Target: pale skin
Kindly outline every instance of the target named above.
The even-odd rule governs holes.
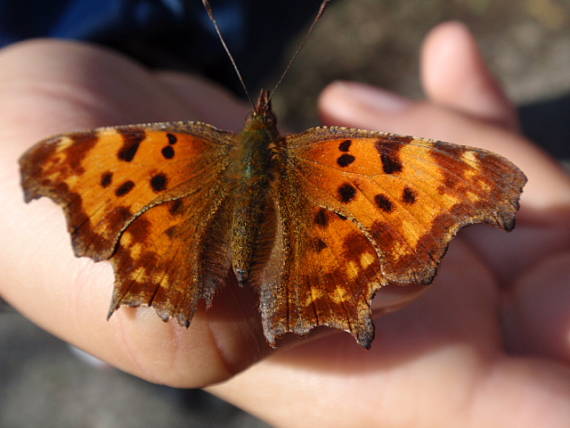
[[[570,177],[555,161],[519,134],[514,109],[485,66],[472,37],[461,24],[448,23],[435,28],[426,38],[421,57],[422,80],[427,98],[420,101],[407,100],[377,88],[351,83],[334,83],[322,93],[319,106],[324,122],[435,138],[489,149],[507,156],[528,175],[515,231],[509,234],[483,225],[464,230],[454,241],[431,288],[409,306],[376,319],[376,339],[370,352],[359,347],[348,334],[336,332],[315,336],[306,341],[292,341],[274,353],[264,342],[252,292],[229,283],[211,311],[200,311],[187,331],[173,322],[164,324],[150,309],[120,309],[109,321],[105,321],[113,279],[111,265],[73,257],[61,209],[46,198],[25,206],[19,184],[17,159],[28,146],[48,135],[104,125],[185,119],[202,120],[223,128],[239,130],[248,108],[218,88],[197,77],[166,72],[149,73],[121,56],[83,44],[52,41],[30,41],[0,51],[0,266],[0,294],[24,315],[52,333],[119,368],[149,381],[181,387],[201,387],[279,426],[478,427],[565,427],[570,425]]]

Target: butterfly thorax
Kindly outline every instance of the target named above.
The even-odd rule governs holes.
[[[276,124],[276,119],[272,111],[268,92],[263,90],[253,111],[246,120],[243,130],[239,135],[238,143],[233,155],[230,168],[230,173],[235,184],[232,192],[233,212],[231,227],[231,252],[232,266],[238,280],[242,284],[247,282],[253,270],[266,256],[263,249],[267,247],[266,241],[272,239],[271,224],[273,220],[268,218],[268,213],[272,213],[269,191],[274,171],[274,146],[280,139]]]

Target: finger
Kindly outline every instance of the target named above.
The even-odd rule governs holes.
[[[351,426],[428,427],[452,428],[459,426],[532,428],[538,426],[553,428],[566,428],[570,420],[570,372],[565,368],[544,362],[520,358],[502,358],[490,364],[481,364],[480,360],[457,347],[426,358],[425,364],[405,365],[410,377],[405,380],[370,362],[362,362],[360,369],[341,370],[342,360],[336,348],[329,352],[329,358],[335,358],[339,370],[319,372],[309,371],[294,360],[289,364],[281,363],[277,354],[274,360],[265,361],[225,383],[211,387],[209,391],[275,426],[300,427],[312,426],[343,427]],[[511,413],[505,409],[522,409]]]
[[[567,251],[554,256],[546,256],[542,262],[527,270],[524,276],[520,277],[512,291],[506,298],[504,316],[505,321],[506,341],[512,351],[519,354],[534,355],[551,358],[555,360],[570,363],[570,230],[567,234]]]
[[[186,105],[189,110],[195,114],[196,120],[207,121],[213,125],[223,129],[238,131],[240,130],[247,115],[251,109],[247,104],[230,94],[225,90],[212,84],[199,76],[193,76],[183,73],[168,71],[156,72],[156,77],[166,85],[168,91]]]
[[[110,302],[113,278],[110,265],[106,263],[95,264],[84,258],[78,259],[73,256],[61,208],[44,198],[25,206],[19,182],[18,158],[31,144],[51,134],[104,125],[136,123],[181,118],[183,114],[192,117],[194,113],[156,81],[153,75],[127,59],[102,49],[76,43],[53,41],[36,41],[13,46],[0,52],[0,198],[4,208],[0,211],[1,271],[0,294],[15,307],[45,329],[122,369],[152,381],[181,386],[199,386],[224,379],[252,363],[267,351],[261,331],[256,309],[246,291],[225,287],[216,300],[212,311],[200,311],[187,331],[173,322],[164,323],[149,309],[120,309],[107,323],[105,316]],[[213,93],[208,102],[216,103],[218,99]]]
[[[439,25],[430,32],[424,41],[421,60],[422,80],[425,91],[429,99],[434,102],[500,125],[507,129],[518,130],[518,121],[515,108],[506,96],[500,85],[487,67],[475,40],[465,25],[459,22],[448,22]]]

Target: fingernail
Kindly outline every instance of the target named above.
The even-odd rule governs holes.
[[[411,105],[411,101],[406,98],[385,90],[365,84],[353,82],[339,81],[333,84],[333,89],[340,91],[343,96],[349,98],[353,101],[361,104],[371,109],[390,112],[399,112],[407,108]]]

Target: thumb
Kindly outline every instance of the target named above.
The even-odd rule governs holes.
[[[511,130],[518,130],[518,121],[514,107],[505,94],[500,85],[487,67],[475,40],[465,25],[459,22],[448,22],[435,27],[428,35],[423,44],[421,60],[422,80],[426,94],[434,103],[443,105],[494,123]]]

